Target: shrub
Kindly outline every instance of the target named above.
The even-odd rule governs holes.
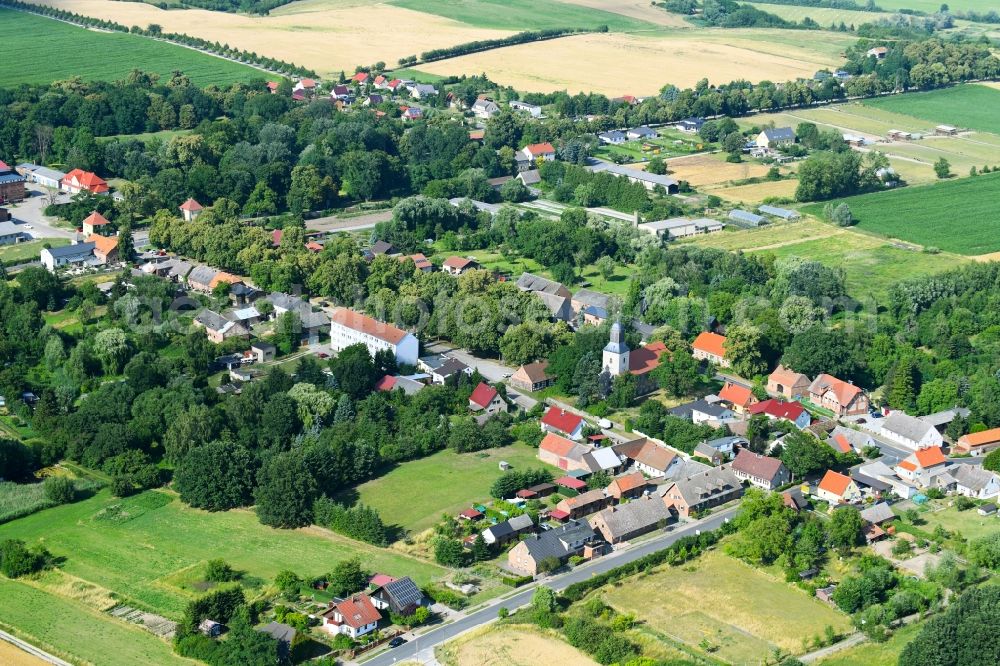
[[[9,578],[17,578],[38,572],[47,567],[52,559],[50,553],[40,545],[28,549],[22,540],[8,539],[0,543],[0,573]]]
[[[74,501],[76,494],[76,489],[72,480],[66,477],[60,476],[52,476],[45,479],[43,485],[45,497],[56,504],[64,504]]]
[[[205,581],[220,583],[238,580],[240,576],[228,563],[221,559],[213,559],[208,561],[206,568]]]

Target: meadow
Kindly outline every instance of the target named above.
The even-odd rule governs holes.
[[[391,5],[444,17],[478,28],[517,31],[568,28],[595,29],[603,25],[616,32],[656,29],[654,24],[619,14],[591,7],[552,0],[390,0]]]
[[[881,643],[864,642],[858,645],[836,653],[827,658],[814,662],[819,666],[897,666],[900,654],[907,643],[914,639],[922,627],[922,622],[905,626],[894,632],[887,642]]]
[[[13,264],[38,259],[41,251],[45,245],[52,247],[58,247],[70,244],[69,240],[64,238],[49,238],[33,241],[29,241],[12,245],[6,245],[0,246],[0,262],[7,264]]]
[[[996,215],[996,202],[1000,196],[1000,174],[992,174],[944,181],[935,184],[856,196],[833,202],[834,204],[847,203],[858,223],[859,229],[963,255],[979,255],[1000,251],[1000,219]],[[824,205],[818,203],[803,207],[805,211],[820,215]]]
[[[957,531],[967,540],[973,540],[997,533],[1000,529],[1000,522],[995,515],[987,516],[981,516],[974,508],[963,511],[959,511],[955,506],[948,506],[946,501],[932,501],[921,507],[917,507],[925,524],[920,525],[919,529],[931,534],[938,525],[949,531]],[[913,504],[905,503],[895,509],[897,515],[909,508],[913,508]]]
[[[32,53],[30,58],[0,57],[0,78],[7,87],[23,83],[48,83],[76,76],[91,80],[115,80],[124,78],[134,67],[166,77],[174,70],[181,70],[199,85],[222,85],[266,77],[265,73],[250,67],[183,47],[135,35],[91,30],[43,17],[9,9],[0,9],[0,39],[9,53]]]
[[[865,106],[908,115],[937,124],[946,124],[958,127],[1000,134],[1000,90],[976,84],[966,84],[932,91],[885,97],[864,102]]]
[[[376,508],[387,523],[392,523],[415,534],[431,527],[440,520],[442,514],[456,514],[473,503],[489,500],[489,488],[500,474],[498,466],[501,459],[509,462],[514,469],[542,468],[547,466],[538,460],[534,448],[519,443],[508,447],[475,453],[458,454],[451,450],[443,450],[425,458],[406,462],[378,478],[359,485],[351,493],[359,502]]]
[[[782,223],[758,229],[732,231],[697,237],[689,241],[698,245],[733,251],[772,254],[778,258],[795,257],[818,261],[831,267],[844,269],[847,292],[857,299],[872,298],[879,300],[885,297],[892,285],[906,278],[943,272],[967,260],[963,257],[949,254],[930,254],[896,245],[876,236],[839,228],[808,218],[800,222]]]
[[[125,499],[113,498],[106,489],[91,498],[72,504],[55,507],[0,526],[0,539],[17,538],[32,543],[43,543],[54,555],[67,558],[62,568],[67,574],[109,590],[130,603],[175,619],[179,618],[192,592],[172,582],[181,571],[219,556],[249,576],[269,581],[282,569],[292,569],[305,578],[329,571],[337,562],[357,556],[371,570],[411,575],[421,585],[444,572],[436,565],[347,539],[322,529],[278,530],[261,525],[252,511],[242,510],[214,513],[191,509],[167,491],[150,491]]]
[[[190,665],[194,663],[175,655],[169,643],[156,637],[139,626],[119,621],[84,604],[39,589],[26,582],[14,581],[0,577],[0,597],[3,601],[3,613],[0,619],[0,627],[48,651],[78,663],[100,664],[104,666],[133,666],[137,664],[155,664],[159,666]],[[124,551],[117,566],[126,568],[132,557]]]
[[[839,633],[850,630],[849,618],[780,579],[717,551],[712,551],[686,566],[660,568],[603,591],[604,601],[620,612],[630,612],[654,630],[694,647],[707,643],[714,647],[712,656],[731,663],[748,663],[769,658],[775,646],[792,653],[801,652],[804,643],[819,635],[829,626]]]

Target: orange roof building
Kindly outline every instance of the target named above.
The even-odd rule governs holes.
[[[118,259],[118,237],[109,237],[93,234],[86,238],[85,242],[91,243],[95,243],[94,254],[100,263],[104,264],[115,263]]]
[[[825,373],[817,376],[810,385],[808,389],[809,400],[816,405],[832,411],[838,416],[864,414],[868,412],[869,402],[867,395],[859,387]]]
[[[850,477],[832,470],[828,470],[817,487],[816,496],[832,504],[851,503],[861,500],[861,491],[855,482]]]
[[[83,233],[88,236],[93,235],[98,231],[110,223],[105,217],[95,210],[88,217],[83,220],[82,225]]]
[[[702,360],[706,360],[721,367],[730,367],[730,363],[725,357],[725,344],[726,340],[725,336],[710,332],[702,332],[696,338],[692,344],[692,354],[695,359]]]
[[[64,176],[60,182],[61,188],[65,191],[72,193],[79,193],[85,191],[94,194],[107,194],[110,190],[107,182],[92,172],[86,172],[80,169],[73,169]]]
[[[389,323],[380,321],[350,309],[340,307],[331,312],[331,348],[338,352],[347,347],[356,344],[365,344],[372,356],[383,349],[392,351],[398,364],[416,365],[418,357],[419,345],[417,338],[412,334]]]
[[[741,413],[747,410],[750,406],[755,404],[760,401],[753,395],[751,388],[730,382],[727,382],[719,393],[719,398],[733,406],[734,411]]]
[[[959,438],[955,445],[954,449],[956,453],[969,454],[976,456],[983,455],[988,452],[1000,447],[1000,428],[994,428],[974,433],[970,433]]]
[[[618,500],[625,498],[641,496],[647,485],[646,477],[639,470],[614,479],[608,486],[606,490],[608,495]]]

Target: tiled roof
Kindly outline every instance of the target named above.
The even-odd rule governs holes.
[[[541,423],[566,433],[571,433],[583,423],[582,417],[555,406],[550,407],[541,420]]]
[[[187,199],[179,208],[183,211],[195,212],[203,210],[203,206],[196,201],[192,198]]]
[[[861,391],[860,388],[850,383],[824,373],[819,375],[814,379],[809,388],[810,393],[821,394],[827,391],[831,391],[835,394],[837,402],[842,406],[848,406]]]
[[[621,493],[627,493],[647,485],[646,479],[641,472],[636,471],[614,479],[608,487],[609,492],[613,486]]]
[[[551,143],[545,141],[544,143],[532,144],[527,145],[523,150],[532,156],[536,156],[544,154],[550,154],[555,152],[555,150]]]
[[[745,407],[749,405],[753,402],[754,398],[752,391],[749,387],[736,384],[728,381],[719,393],[719,397],[723,400],[733,404]]]
[[[396,345],[405,338],[409,333],[390,324],[372,318],[352,310],[340,307],[334,310],[331,316],[332,322],[377,338]]]
[[[782,468],[782,463],[780,459],[770,457],[755,453],[747,449],[741,449],[732,464],[733,470],[741,472],[752,477],[770,480],[773,480]]]
[[[576,443],[550,432],[545,435],[539,446],[540,449],[561,457],[566,457],[577,448],[581,449],[578,457],[582,457],[583,448]]]
[[[924,468],[932,467],[946,462],[946,458],[939,447],[928,447],[916,451],[914,455],[919,465]]]
[[[327,616],[335,609],[342,617],[344,623],[355,629],[359,629],[373,623],[377,623],[382,617],[368,596],[361,594],[356,594],[335,604],[331,610],[327,612]]]
[[[470,396],[470,402],[485,410],[498,394],[497,390],[484,382],[480,382]]]
[[[83,220],[83,225],[97,226],[101,226],[109,224],[109,221],[101,214],[95,210],[88,217]]]
[[[790,421],[794,421],[800,417],[806,410],[799,402],[795,401],[786,402],[773,399],[769,399],[749,407],[750,414],[758,414],[763,413],[778,419],[786,419]]]
[[[828,470],[819,484],[818,488],[834,494],[841,498],[847,490],[851,482],[851,478],[832,470]]]
[[[1000,442],[1000,428],[994,428],[979,432],[966,434],[959,438],[957,443],[972,447],[983,446]]]
[[[725,336],[710,332],[702,332],[696,338],[692,344],[693,348],[716,356],[725,357],[725,352],[724,345],[726,341]]]

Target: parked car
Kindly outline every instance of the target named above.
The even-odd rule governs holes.
[[[408,642],[403,637],[398,636],[391,640],[388,644],[389,648],[395,648],[400,646]]]

